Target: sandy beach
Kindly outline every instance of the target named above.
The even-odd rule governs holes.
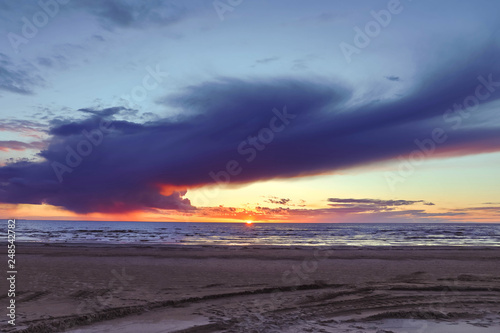
[[[0,324],[3,332],[142,332],[395,332],[499,332],[500,323],[500,248],[442,247],[353,247],[331,248],[204,246],[137,246],[76,244],[70,245],[35,244],[19,243],[17,247],[16,326],[8,325],[4,314]],[[7,294],[0,295],[5,312]],[[3,278],[1,291],[9,289]]]

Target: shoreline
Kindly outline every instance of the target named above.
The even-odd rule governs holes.
[[[479,246],[475,245],[282,245],[258,244],[254,245],[250,244],[245,245],[235,244],[187,244],[177,243],[173,244],[165,243],[147,243],[143,242],[139,243],[126,243],[94,242],[36,242],[16,241],[15,245],[30,247],[45,246],[60,247],[111,247],[124,248],[128,247],[139,248],[184,248],[243,248],[266,249],[302,249],[304,250],[317,248],[322,249],[348,250],[363,249],[385,249],[389,250],[408,249],[424,249],[426,248],[440,250],[467,249],[471,249],[475,250],[482,249],[500,250],[500,244],[494,246],[490,245]],[[0,241],[0,246],[6,246],[8,243],[4,241]]]

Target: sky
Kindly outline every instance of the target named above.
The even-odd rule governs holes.
[[[53,0],[29,1],[0,0],[0,214],[6,218],[53,220],[112,220],[123,221],[391,223],[500,222],[500,30],[498,1],[364,0],[355,1],[243,0],[155,0],[151,1],[85,0]]]

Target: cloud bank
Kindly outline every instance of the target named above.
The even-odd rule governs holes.
[[[246,183],[277,178],[290,178],[327,172],[395,159],[416,149],[415,139],[424,145],[435,129],[441,129],[441,136],[447,139],[435,145],[432,157],[483,153],[500,150],[500,132],[497,124],[474,121],[489,116],[487,108],[454,108],[455,103],[465,103],[478,94],[484,98],[481,105],[497,100],[500,95],[500,78],[499,53],[491,49],[484,49],[464,68],[460,62],[422,76],[424,80],[406,95],[397,99],[367,103],[362,106],[348,108],[348,103],[356,89],[341,83],[317,79],[278,78],[250,79],[221,78],[187,87],[178,94],[161,99],[158,103],[183,110],[178,116],[147,123],[137,123],[114,119],[117,114],[127,109],[118,106],[106,110],[82,109],[89,118],[56,124],[50,131],[51,137],[48,147],[39,154],[45,161],[13,163],[0,168],[0,202],[12,203],[51,204],[79,213],[100,212],[121,212],[152,209],[192,210],[196,208],[184,197],[186,188],[211,184],[223,178],[220,172],[228,169],[231,161],[231,183]],[[86,153],[75,167],[68,164],[68,156],[79,150]],[[350,202],[357,204],[396,206],[411,203],[394,201],[390,202]],[[71,171],[59,169],[63,181],[55,174],[54,163],[67,166]],[[167,185],[179,189],[162,196],[162,187]],[[102,126],[104,120],[108,125],[100,137],[97,132]],[[83,141],[91,142],[92,146],[82,145]],[[472,112],[482,113],[476,118]]]

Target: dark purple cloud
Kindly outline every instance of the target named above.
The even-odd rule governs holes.
[[[370,212],[375,213],[396,211],[396,208],[403,206],[407,206],[416,204],[433,205],[433,203],[422,200],[393,200],[371,199],[355,199],[349,198],[345,199],[341,198],[327,198],[330,208],[325,209],[332,212],[349,214],[354,213],[363,213]],[[401,212],[411,212],[411,213],[423,211],[424,210],[413,210],[411,211],[398,211]]]
[[[166,196],[161,195],[160,183],[182,188],[214,183],[215,179],[230,180],[233,184],[322,173],[393,159],[417,149],[414,141],[428,139],[435,128],[442,128],[449,138],[435,147],[436,157],[440,154],[473,154],[500,149],[500,132],[497,124],[478,125],[472,114],[459,125],[453,120],[459,113],[452,113],[446,121],[442,115],[456,103],[462,103],[477,92],[481,83],[478,77],[495,82],[500,81],[499,53],[487,50],[468,58],[469,62],[453,64],[430,75],[417,87],[399,99],[367,104],[360,107],[348,109],[346,103],[352,95],[353,88],[325,80],[281,79],[249,80],[224,78],[188,87],[175,96],[168,96],[157,103],[183,110],[180,115],[153,122],[139,123],[114,119],[115,114],[127,110],[120,107],[103,110],[81,109],[90,116],[84,120],[60,122],[50,130],[50,145],[40,154],[44,161],[15,163],[0,168],[0,203],[47,203],[81,213],[151,209],[194,209],[181,190]],[[500,88],[496,82],[479,88],[481,96],[489,95],[483,103],[496,100],[500,95]],[[68,155],[80,148],[87,156],[68,164]],[[111,121],[99,135],[104,120]],[[395,200],[386,206],[396,206],[404,204]],[[90,146],[81,142],[91,142],[91,137],[96,143]],[[54,165],[59,166],[59,177],[54,170]],[[478,119],[489,116],[486,110]]]
[[[417,203],[421,203],[425,205],[434,205],[433,203],[422,200],[413,201],[405,200],[392,200],[370,199],[351,199],[331,198],[326,199],[331,205],[346,204],[351,204],[355,205],[360,204],[364,205],[387,206],[399,206],[412,205]]]
[[[85,10],[96,17],[104,28],[111,30],[117,27],[122,28],[145,28],[153,26],[168,26],[186,18],[193,10],[193,5],[199,5],[203,3],[198,0],[190,4],[185,1],[173,0],[153,0],[144,2],[111,0],[86,0],[72,3],[68,6]]]
[[[390,81],[400,81],[400,77],[392,75],[388,76],[385,76],[386,79]]]
[[[259,64],[265,64],[279,60],[280,60],[280,57],[267,57],[269,58],[264,58],[256,60],[256,63]]]

